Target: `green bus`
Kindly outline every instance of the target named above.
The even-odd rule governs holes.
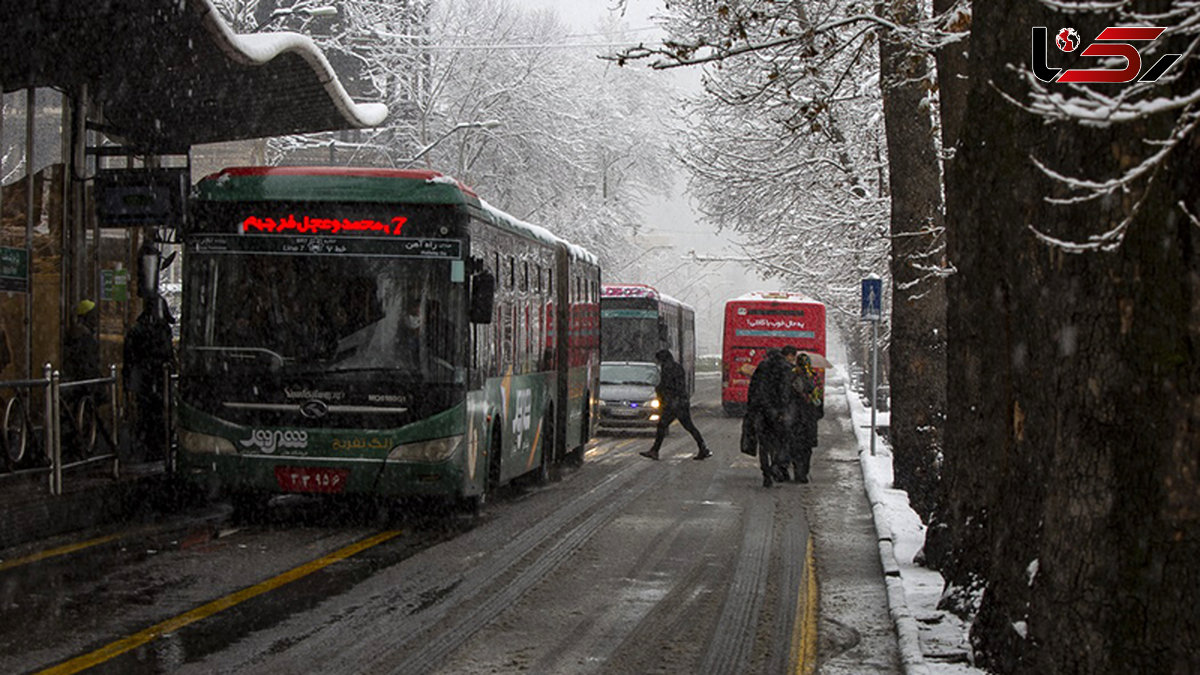
[[[584,249],[491,206],[458,181],[433,171],[303,167],[246,167],[221,170],[197,183],[183,235],[184,271],[175,471],[189,483],[230,496],[237,510],[259,508],[274,493],[308,493],[440,497],[478,509],[496,488],[524,475],[548,481],[556,462],[581,462],[590,435],[598,383],[600,271],[595,257]]]

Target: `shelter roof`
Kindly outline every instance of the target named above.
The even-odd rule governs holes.
[[[106,132],[131,147],[155,153],[180,153],[193,144],[372,126],[382,123],[388,112],[383,104],[353,102],[322,53],[309,37],[293,33],[235,34],[207,0],[9,0],[0,22],[5,40],[0,43],[0,83],[6,92],[31,86],[56,88],[72,93],[87,84],[91,99],[101,106]]]

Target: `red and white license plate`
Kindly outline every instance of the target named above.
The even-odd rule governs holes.
[[[320,468],[316,467],[276,467],[275,472],[279,488],[285,492],[330,493],[343,493],[348,478],[349,470],[345,469]]]

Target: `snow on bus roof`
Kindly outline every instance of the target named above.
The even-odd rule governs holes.
[[[675,298],[652,287],[644,284],[603,284],[601,297],[627,297],[658,298],[670,304],[674,304],[694,311],[693,307],[687,303]]]
[[[566,246],[572,257],[576,258],[593,265],[599,265],[598,258],[585,248],[561,238],[546,228],[523,221],[492,205],[480,197],[479,201],[481,206],[498,224],[502,224],[548,244],[553,245],[561,243]]]
[[[761,302],[765,301],[786,302],[801,302],[813,304],[824,304],[802,293],[786,291],[753,291],[729,300],[726,302]]]
[[[658,291],[652,287],[644,284],[602,284],[602,296],[645,297],[655,297],[659,295]]]

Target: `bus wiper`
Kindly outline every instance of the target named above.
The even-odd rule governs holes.
[[[267,356],[271,362],[271,369],[276,370],[282,367],[287,359],[282,355],[269,349],[257,347],[208,346],[192,346],[191,350],[199,352],[214,352],[231,359],[251,360],[258,361],[260,356]]]
[[[317,369],[319,372],[328,373],[372,372],[397,372],[408,373],[413,371],[411,369],[399,367],[386,367],[375,366],[371,367],[345,367]]]

